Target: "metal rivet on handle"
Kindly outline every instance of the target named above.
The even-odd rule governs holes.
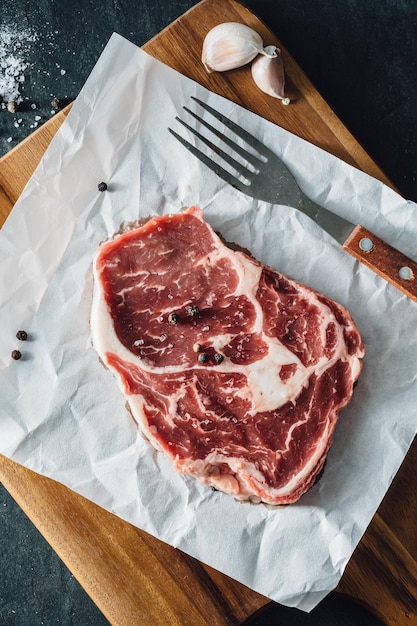
[[[398,274],[401,279],[407,280],[411,280],[415,277],[411,268],[406,266],[404,266],[399,269]]]
[[[359,246],[361,250],[365,252],[369,252],[373,249],[374,245],[373,242],[370,238],[364,237],[359,242]]]

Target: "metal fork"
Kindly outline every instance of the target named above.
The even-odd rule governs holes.
[[[247,195],[269,203],[291,206],[303,212],[342,245],[345,250],[395,286],[412,299],[417,301],[417,263],[371,233],[362,226],[354,224],[322,207],[307,197],[286,165],[278,156],[254,136],[221,113],[197,98],[191,97],[199,106],[222,123],[225,128],[242,140],[250,149],[245,148],[233,138],[221,131],[184,105],[184,110],[233,152],[231,153],[222,149],[215,143],[199,132],[192,126],[177,116],[176,120],[180,123],[203,144],[216,154],[237,173],[232,173],[217,163],[205,153],[172,129],[167,130],[195,156],[226,182]],[[232,154],[239,156],[243,161],[236,158]]]

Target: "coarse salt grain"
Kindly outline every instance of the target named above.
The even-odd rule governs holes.
[[[23,98],[20,92],[21,87],[25,80],[25,73],[30,64],[24,58],[24,45],[37,39],[36,35],[27,30],[19,30],[3,24],[0,28],[0,94],[4,102],[8,103],[11,102],[21,103]]]

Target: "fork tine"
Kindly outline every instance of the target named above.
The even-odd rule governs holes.
[[[231,156],[223,151],[215,144],[209,140],[197,131],[187,123],[178,117],[174,118],[179,122],[200,140],[223,159],[226,162],[238,172],[239,174],[248,179],[250,175],[250,171],[246,167]]]
[[[189,142],[169,127],[169,132],[184,146],[195,156],[227,183],[239,190],[247,194],[249,189],[246,185],[215,162]]]
[[[206,128],[216,136],[238,154],[248,161],[254,168],[259,168],[263,161],[252,153],[249,152],[244,148],[228,137],[204,119],[188,108],[189,107],[184,106],[183,109],[193,117]]]
[[[249,145],[255,149],[261,155],[268,159],[275,157],[274,153],[266,147],[263,143],[250,133],[222,114],[220,113],[204,102],[193,96],[189,96],[193,100],[209,113],[221,122]]]

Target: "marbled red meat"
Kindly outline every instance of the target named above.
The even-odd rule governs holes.
[[[206,222],[200,209],[192,207],[178,214],[152,218],[145,224],[132,229],[101,246],[94,261],[95,285],[91,320],[94,346],[103,361],[114,373],[129,403],[132,414],[149,441],[172,459],[174,468],[237,498],[280,504],[295,502],[313,484],[325,461],[339,412],[350,400],[353,384],[359,375],[364,351],[361,337],[350,315],[345,308],[288,277],[225,245]]]

